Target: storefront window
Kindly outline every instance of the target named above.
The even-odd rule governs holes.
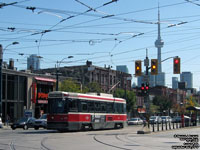
[[[2,76],[2,98],[5,99],[6,92],[5,88],[6,90],[6,75],[4,73]]]
[[[27,94],[27,90],[26,86],[27,84],[27,78],[22,76],[20,76],[19,79],[19,99],[24,101],[24,105],[26,105],[27,101],[26,100]]]
[[[17,100],[18,96],[18,76],[14,75],[8,75],[7,78],[7,99],[10,100]]]

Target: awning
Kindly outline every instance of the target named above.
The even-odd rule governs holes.
[[[56,80],[55,79],[47,78],[39,77],[35,77],[36,80],[50,82],[56,82]]]
[[[190,110],[200,111],[200,107],[190,106],[185,109]]]

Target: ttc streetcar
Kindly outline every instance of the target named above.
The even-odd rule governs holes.
[[[105,94],[95,95],[94,93],[88,94],[75,93],[67,92],[56,91],[54,92],[50,92],[48,96],[48,106],[47,125],[47,129],[52,129],[61,131],[72,130],[81,130],[90,129],[88,130],[97,129],[122,128],[126,125],[127,116],[126,113],[126,103],[125,99],[119,98],[115,98],[111,95]]]

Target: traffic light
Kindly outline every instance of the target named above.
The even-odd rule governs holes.
[[[173,73],[176,74],[180,74],[180,59],[181,58],[178,57],[174,58],[173,63]]]
[[[144,96],[145,94],[145,84],[143,82],[141,85],[141,96]]]
[[[149,84],[147,82],[145,87],[146,95],[148,95],[149,91]]]
[[[142,83],[141,86],[141,96],[147,96],[149,92],[149,84],[147,82],[146,84]]]
[[[156,59],[151,59],[151,75],[157,75],[158,73],[158,60]]]
[[[141,76],[142,73],[141,62],[140,60],[136,61],[135,62],[135,76]]]

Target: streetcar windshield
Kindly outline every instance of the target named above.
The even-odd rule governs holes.
[[[67,105],[66,101],[61,98],[50,98],[48,101],[48,110],[50,114],[53,113],[67,113]]]

